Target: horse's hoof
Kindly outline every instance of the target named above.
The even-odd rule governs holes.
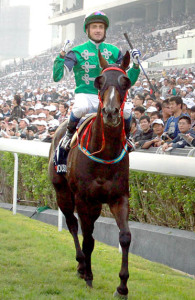
[[[77,277],[81,279],[84,279],[84,274],[81,273],[77,271]]]
[[[125,295],[119,294],[117,290],[116,290],[114,294],[112,295],[115,297],[121,299],[127,300],[128,299],[128,295]]]
[[[90,288],[93,288],[92,281],[93,280],[86,280],[86,286]]]

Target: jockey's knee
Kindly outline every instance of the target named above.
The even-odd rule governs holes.
[[[124,108],[123,112],[124,118],[125,120],[126,118],[126,120],[130,118],[132,114],[132,108],[129,102],[126,102]]]
[[[74,116],[79,119],[84,116],[88,113],[88,107],[84,106],[83,107],[79,107],[73,108],[72,113],[73,111]]]

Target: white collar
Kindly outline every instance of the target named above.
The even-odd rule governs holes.
[[[99,45],[102,43],[100,42],[101,43],[96,43],[96,42],[90,39],[88,40],[96,46],[96,48],[99,48]]]

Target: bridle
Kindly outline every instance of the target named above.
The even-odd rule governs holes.
[[[91,138],[91,132],[92,126],[95,120],[96,120],[96,116],[92,119],[86,128],[81,138],[80,143],[79,142],[79,137],[77,132],[77,143],[72,147],[75,148],[78,144],[78,148],[87,156],[91,159],[98,162],[106,164],[113,164],[119,162],[124,156],[127,152],[126,136],[125,132],[124,117],[123,112],[125,103],[127,98],[128,90],[127,90],[122,101],[120,108],[120,118],[122,119],[123,125],[122,131],[121,136],[122,134],[122,139],[123,149],[120,155],[116,159],[108,161],[109,160],[105,160],[95,157],[94,155],[103,151],[105,147],[104,125],[103,118],[102,110],[103,108],[103,103],[102,98],[100,94],[101,91],[98,92],[98,96],[101,110],[101,115],[100,113],[101,118],[102,138],[102,142],[101,149],[92,153],[91,154],[88,150],[89,143]],[[102,74],[107,71],[113,70],[115,71],[119,71],[126,75],[126,73],[123,69],[116,67],[112,66],[105,68],[102,72]],[[88,138],[86,143],[86,147],[83,146],[87,132],[88,134]]]

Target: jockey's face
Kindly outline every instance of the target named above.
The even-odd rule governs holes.
[[[95,42],[97,43],[102,42],[105,38],[105,24],[103,23],[92,23],[90,24],[89,24],[86,30],[86,32],[89,38]]]

